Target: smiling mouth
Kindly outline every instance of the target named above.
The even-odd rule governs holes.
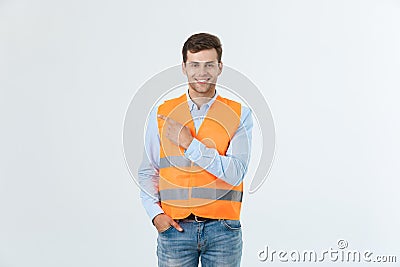
[[[201,84],[205,84],[209,83],[210,79],[211,78],[206,78],[208,79],[195,79],[197,83]]]

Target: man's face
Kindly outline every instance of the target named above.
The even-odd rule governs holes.
[[[203,50],[196,53],[187,52],[187,62],[182,64],[182,69],[184,73],[188,78],[190,88],[198,93],[202,94],[206,94],[214,91],[215,86],[217,79],[220,74],[222,70],[222,63],[218,63],[218,55],[216,50],[214,48],[206,50]]]

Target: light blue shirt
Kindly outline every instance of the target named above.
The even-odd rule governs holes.
[[[240,125],[231,140],[226,155],[220,155],[216,149],[207,147],[195,137],[184,153],[187,158],[210,173],[230,184],[235,186],[240,184],[245,176],[250,158],[251,144],[251,132],[253,125],[251,110],[247,107],[241,105],[241,112]],[[138,179],[141,190],[140,195],[143,205],[147,213],[151,220],[158,214],[164,213],[159,203],[160,197],[158,189],[159,177],[160,151],[160,139],[157,120],[157,106],[150,112],[145,137],[145,148],[142,162],[138,170]],[[217,93],[209,102],[204,104],[198,109],[197,105],[192,101],[186,92],[190,112],[193,119],[195,128],[197,132],[209,109],[217,97]]]

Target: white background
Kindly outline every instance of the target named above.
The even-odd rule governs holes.
[[[223,62],[247,75],[260,89],[268,101],[275,120],[277,144],[275,161],[268,179],[258,192],[251,195],[246,192],[242,215],[244,245],[242,266],[272,266],[266,262],[259,262],[257,255],[266,245],[275,250],[313,250],[337,249],[337,239],[346,239],[353,250],[370,250],[376,255],[396,255],[399,262],[400,215],[399,204],[400,99],[400,1],[243,1],[239,4],[232,1],[76,1],[21,1],[1,0],[0,5],[0,267],[95,266],[156,266],[156,232],[140,204],[139,191],[125,165],[122,150],[122,126],[126,109],[135,91],[148,79],[161,70],[180,63],[182,43],[193,33],[204,31],[219,35],[223,44]],[[361,264],[335,263],[335,266],[365,266]],[[274,261],[273,266],[290,265]],[[293,266],[306,266],[306,263],[292,263]]]

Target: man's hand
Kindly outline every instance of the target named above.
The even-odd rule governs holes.
[[[178,223],[173,220],[172,218],[165,214],[159,214],[154,217],[153,222],[159,233],[166,231],[171,225],[179,231],[182,232],[183,230]]]
[[[160,114],[159,113],[158,118],[165,120],[166,124],[164,130],[166,137],[170,140],[175,144],[184,148],[186,150],[194,138],[191,133],[189,128],[172,119]]]

